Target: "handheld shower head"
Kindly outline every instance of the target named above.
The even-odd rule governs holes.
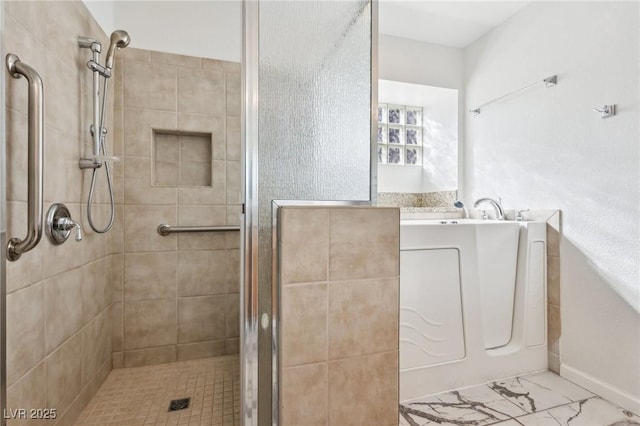
[[[126,31],[122,30],[116,30],[111,34],[110,39],[110,44],[106,56],[106,61],[105,65],[107,69],[113,69],[113,64],[115,52],[118,49],[126,48],[129,44],[131,40],[129,35]]]

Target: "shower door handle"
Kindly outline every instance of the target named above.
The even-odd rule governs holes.
[[[19,56],[9,53],[6,57],[6,65],[11,76],[17,79],[24,75],[28,83],[28,201],[27,234],[24,239],[11,238],[7,246],[7,258],[11,261],[17,261],[22,254],[34,248],[39,242],[42,236],[43,226],[43,166],[44,122],[44,92],[42,78],[32,67],[20,61]]]

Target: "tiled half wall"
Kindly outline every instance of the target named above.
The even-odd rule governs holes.
[[[556,211],[552,216],[547,219],[547,312],[548,356],[548,369],[560,375],[560,348],[561,326],[560,305],[561,301],[560,296],[560,250],[559,245],[561,234],[561,211]]]
[[[278,216],[280,316],[280,412],[280,424],[284,426],[304,425],[336,425],[359,424],[398,425],[399,212],[398,208],[351,207],[280,207]]]
[[[161,237],[155,230],[162,223],[174,226],[211,226],[238,225],[240,216],[240,64],[230,62],[144,50],[129,47],[118,52],[116,60],[114,119],[116,140],[121,141],[125,167],[118,183],[123,186],[124,252],[121,266],[122,286],[114,290],[113,321],[113,368],[129,367],[237,353],[239,348],[239,232],[173,234]]]

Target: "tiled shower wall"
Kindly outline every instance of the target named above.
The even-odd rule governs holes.
[[[395,208],[349,207],[280,207],[278,222],[280,290],[280,424],[284,426],[370,424],[390,426],[398,424],[398,387],[399,255],[399,210]]]
[[[144,365],[237,353],[239,346],[239,232],[174,234],[161,237],[156,230],[160,223],[183,226],[240,224],[240,65],[236,63],[129,48],[118,51],[115,80],[115,137],[123,143],[124,167],[124,233],[123,286],[114,290],[113,368]]]
[[[44,234],[39,245],[15,262],[7,262],[7,400],[9,408],[51,408],[57,411],[56,425],[71,424],[111,370],[111,321],[108,309],[111,303],[109,268],[122,250],[122,235],[115,226],[110,233],[99,235],[91,232],[86,224],[85,206],[89,173],[79,170],[78,158],[90,153],[91,73],[86,66],[91,52],[77,47],[77,36],[86,36],[98,39],[106,46],[110,42],[81,1],[47,2],[3,1],[4,13],[3,47],[5,53],[14,53],[39,72],[44,82],[45,102],[44,161],[44,202],[45,213],[53,202],[65,202],[74,219],[81,222],[85,232],[83,241],[78,243],[72,237],[62,246],[53,246]],[[22,238],[26,235],[27,163],[27,83],[25,78],[13,79],[6,73],[7,206],[8,236]],[[104,185],[98,184],[94,217],[101,226],[107,222],[107,199]],[[9,424],[34,424],[35,420],[8,420]],[[110,119],[106,126],[112,128]]]

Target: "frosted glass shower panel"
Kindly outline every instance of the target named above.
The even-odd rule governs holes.
[[[372,157],[371,130],[371,61],[372,7],[370,1],[266,1],[259,4],[258,67],[258,133],[257,154],[249,172],[257,182],[258,216],[258,303],[260,313],[271,313],[272,277],[272,200],[369,201],[371,192]],[[263,417],[271,411],[272,334],[270,329],[259,331],[258,400],[261,423],[269,421]]]
[[[306,2],[263,2],[260,7],[260,74],[259,143],[260,180],[265,183],[260,192],[261,197],[288,199],[330,200],[369,200],[371,150],[370,146],[371,62],[371,7],[369,2]]]

